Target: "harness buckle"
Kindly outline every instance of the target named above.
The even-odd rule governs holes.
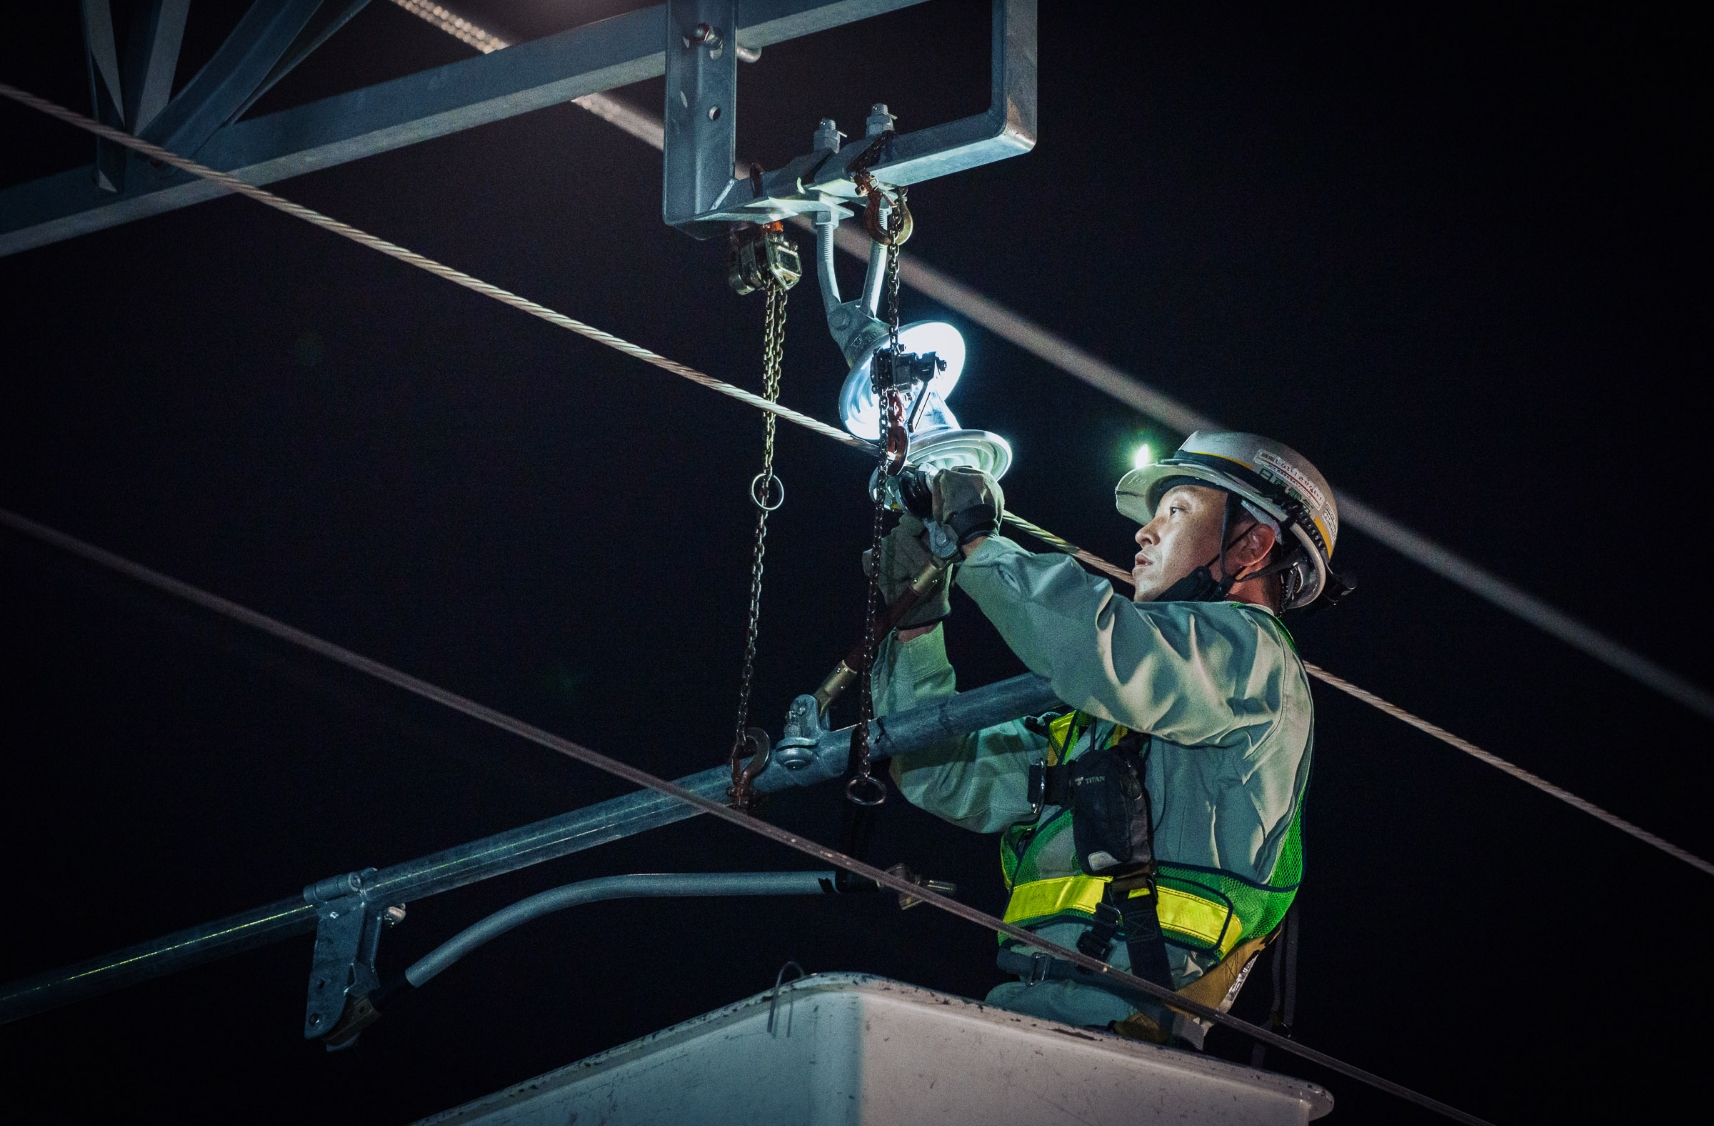
[[[1037,951],[1032,953],[1030,967],[1024,983],[1028,987],[1038,984],[1047,980],[1052,961],[1051,956],[1044,952]]]
[[[1110,900],[1104,899],[1095,909],[1093,922],[1079,937],[1077,943],[1078,950],[1088,956],[1105,961],[1111,949],[1113,941],[1123,923],[1123,917],[1118,909]]]

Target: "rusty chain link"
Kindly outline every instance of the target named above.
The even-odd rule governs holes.
[[[903,402],[894,381],[894,366],[900,353],[899,262],[902,244],[909,237],[905,187],[900,187],[890,204],[884,245],[889,246],[886,276],[890,350],[888,362],[883,364],[878,354],[871,362],[871,382],[885,419],[886,440],[881,455],[881,465],[888,475],[896,474],[905,466],[909,438],[904,426]],[[867,591],[861,667],[858,671],[859,718],[851,739],[851,753],[855,760],[855,774],[846,787],[847,799],[861,806],[877,806],[886,800],[886,785],[873,776],[870,758],[869,728],[874,712],[871,675],[880,638],[875,637],[880,594],[886,507],[884,490],[876,490],[871,525],[871,566]],[[879,221],[869,222],[883,198],[863,167],[858,174],[868,184],[870,201],[866,221],[872,228]]]
[[[758,636],[768,515],[784,502],[784,485],[773,472],[776,416],[768,412],[764,416],[763,468],[750,483],[750,496],[757,509],[746,632],[734,740],[730,754],[732,776],[731,801],[740,812],[749,812],[754,804],[753,778],[762,769],[766,735],[749,727],[748,717]],[[788,288],[774,278],[765,285],[766,304],[763,361],[763,395],[770,403],[778,401],[783,355]],[[744,758],[751,757],[751,769],[745,769]]]

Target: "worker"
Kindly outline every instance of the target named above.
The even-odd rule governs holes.
[[[891,777],[910,802],[967,830],[1001,834],[1001,864],[1010,896],[1004,919],[1224,1011],[1292,903],[1302,868],[1300,826],[1313,742],[1312,700],[1306,672],[1280,613],[1347,589],[1329,569],[1338,523],[1332,490],[1308,460],[1279,442],[1239,432],[1198,432],[1170,457],[1127,473],[1116,486],[1116,508],[1138,524],[1131,601],[1067,556],[1032,554],[998,533],[1005,497],[992,476],[970,468],[947,469],[931,479],[923,518],[907,514],[884,541],[880,568],[888,601],[924,569],[931,541],[961,551],[955,579],[1029,669],[1049,680],[1066,710],[1007,723],[891,761]],[[995,987],[987,1001],[1009,1010],[1148,1040],[1200,1048],[1207,1024],[1002,935],[998,965],[1019,980]],[[941,582],[879,649],[872,678],[877,714],[903,710],[956,691],[941,624],[950,611],[950,582]]]

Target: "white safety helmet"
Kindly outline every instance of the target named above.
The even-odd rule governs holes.
[[[1345,588],[1336,576],[1329,588],[1330,562],[1338,531],[1338,516],[1334,493],[1325,479],[1305,457],[1280,442],[1253,434],[1221,431],[1199,431],[1191,435],[1172,456],[1125,474],[1116,487],[1116,507],[1123,515],[1143,525],[1153,519],[1160,497],[1171,487],[1181,484],[1204,484],[1236,495],[1253,511],[1258,509],[1284,528],[1289,528],[1301,548],[1285,576],[1285,609],[1308,606],[1326,591],[1333,598]]]

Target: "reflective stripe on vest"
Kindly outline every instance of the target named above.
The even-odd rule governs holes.
[[[1028,926],[1057,915],[1076,914],[1093,917],[1106,892],[1110,877],[1074,875],[1019,884],[1013,890],[1004,915],[1004,922]],[[1157,885],[1157,907],[1159,920],[1163,930],[1187,936],[1205,948],[1217,947],[1222,958],[1236,945],[1242,934],[1241,920],[1224,904],[1173,888]]]

